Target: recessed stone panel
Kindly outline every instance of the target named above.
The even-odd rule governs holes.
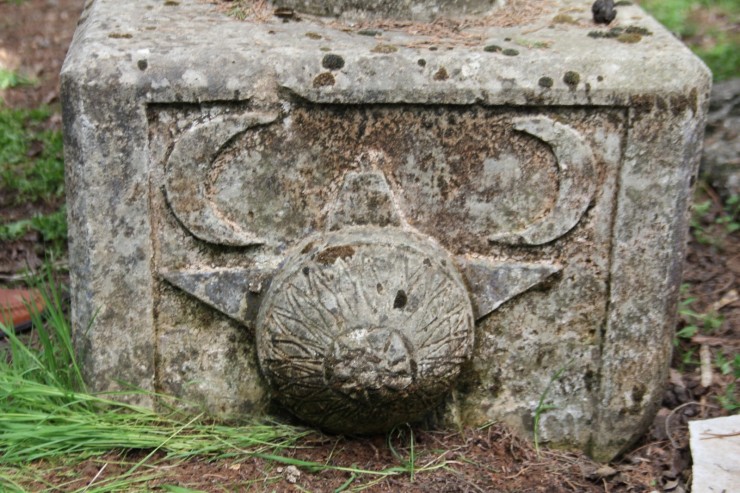
[[[323,230],[331,224],[342,199],[342,189],[347,173],[370,170],[384,176],[394,195],[394,207],[410,226],[434,236],[455,253],[487,252],[493,244],[546,244],[566,234],[580,221],[605,174],[603,154],[617,151],[625,131],[623,110],[530,109],[399,105],[349,106],[293,105],[283,114],[214,106],[208,114],[191,107],[157,105],[149,109],[152,143],[174,149],[161,159],[165,193],[171,212],[192,236],[217,244],[294,244],[309,232]],[[181,156],[191,141],[203,141],[215,132],[221,132],[219,144],[209,143],[212,152],[185,163]],[[584,120],[597,127],[601,135],[594,135]],[[603,134],[609,135],[605,142],[593,142]],[[209,220],[211,233],[202,224]]]

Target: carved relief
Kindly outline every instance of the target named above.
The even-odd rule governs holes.
[[[564,269],[554,258],[520,263],[449,245],[462,232],[494,243],[540,245],[557,240],[575,227],[589,206],[596,189],[594,156],[582,136],[572,127],[545,116],[509,118],[507,126],[485,130],[463,146],[467,161],[463,161],[449,141],[469,138],[465,126],[453,127],[436,142],[440,118],[424,109],[394,116],[400,120],[422,119],[408,139],[400,127],[388,130],[381,122],[385,110],[371,114],[349,109],[340,123],[357,118],[356,140],[341,149],[330,148],[314,124],[325,116],[319,106],[312,120],[298,108],[278,126],[276,114],[250,112],[241,117],[223,116],[193,127],[178,141],[167,162],[165,191],[173,213],[194,236],[211,243],[242,246],[266,244],[259,268],[250,260],[241,267],[161,270],[164,279],[255,331],[260,366],[277,399],[301,419],[330,431],[359,433],[385,431],[396,424],[420,418],[450,389],[472,351],[475,323],[509,300]],[[508,219],[502,222],[490,210],[508,185],[502,181],[506,176],[536,181],[541,190],[552,190],[551,198],[525,188],[532,197],[523,208],[532,220]],[[557,184],[538,182],[554,171]],[[473,117],[485,120],[487,110],[473,109]],[[393,136],[393,145],[378,148],[368,143],[381,144]],[[500,224],[523,224],[510,232]],[[295,143],[308,154],[297,154],[291,149]]]
[[[551,146],[557,160],[559,171],[559,188],[557,200],[550,214],[530,225],[521,232],[503,233],[490,236],[491,241],[506,243],[539,245],[555,240],[566,233],[575,226],[585,212],[593,196],[595,189],[593,154],[583,139],[573,128],[545,117],[515,119],[513,128],[540,138]]]
[[[283,267],[274,280],[260,312],[257,328],[258,353],[263,371],[282,403],[303,419],[331,431],[360,433],[384,431],[396,424],[418,418],[446,392],[472,350],[474,318],[471,305],[461,278],[445,252],[408,233],[397,230],[363,228],[350,233],[339,233],[309,240]]]
[[[260,244],[265,242],[249,231],[230,221],[226,220],[210,198],[210,194],[207,189],[212,164],[225,144],[235,135],[249,128],[274,122],[278,115],[273,113],[250,113],[245,115],[235,116],[222,116],[206,123],[197,125],[186,133],[175,146],[169,158],[165,186],[167,197],[173,212],[180,221],[194,236],[211,243],[238,246]]]
[[[450,109],[448,114],[421,107],[352,108],[339,110],[317,106],[297,106],[288,117],[268,112],[248,112],[239,116],[227,114],[193,126],[176,141],[165,168],[165,187],[170,208],[181,223],[195,236],[210,243],[240,246],[300,240],[308,233],[324,230],[337,214],[358,214],[351,194],[368,193],[378,184],[354,183],[354,179],[373,180],[369,175],[353,178],[352,172],[379,174],[401,193],[396,195],[399,215],[421,232],[440,239],[446,247],[465,244],[480,251],[487,239],[496,243],[541,245],[555,240],[575,227],[594,196],[596,172],[590,148],[576,129],[546,116],[510,118],[484,108]],[[374,153],[381,149],[384,157],[370,169],[364,169],[357,157]],[[339,200],[342,194],[344,207],[327,216],[326,206]],[[387,217],[388,224],[399,224],[395,218]]]

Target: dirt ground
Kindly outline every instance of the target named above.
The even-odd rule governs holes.
[[[160,491],[164,484],[210,491],[334,491],[366,485],[369,491],[444,492],[487,492],[491,491],[528,492],[608,492],[689,491],[691,472],[687,425],[688,420],[726,415],[729,411],[719,404],[718,396],[725,396],[735,377],[713,370],[711,386],[702,387],[694,350],[705,344],[711,352],[714,360],[720,351],[731,358],[740,347],[740,303],[737,296],[740,274],[740,234],[725,235],[715,220],[721,213],[724,203],[711,188],[701,184],[697,202],[709,202],[708,212],[694,225],[718,241],[701,243],[693,239],[689,243],[684,276],[685,297],[695,297],[689,308],[698,314],[715,313],[725,321],[709,335],[700,333],[682,340],[677,348],[662,408],[649,432],[618,461],[607,466],[595,463],[582,455],[544,449],[538,455],[530,444],[498,425],[455,433],[414,429],[415,465],[428,470],[412,477],[406,474],[386,477],[354,476],[349,472],[327,471],[318,473],[248,457],[210,462],[205,457],[177,463],[155,455],[147,461],[165,478],[151,481],[146,488]],[[58,96],[59,72],[82,5],[82,0],[0,1],[0,64],[39,80],[39,84],[0,91],[7,107],[34,108],[43,104],[52,106],[56,113],[47,123],[54,128],[60,127]],[[361,438],[314,437],[289,453],[298,459],[377,471],[398,466],[412,454],[408,431],[393,438],[393,447],[389,447],[385,437]],[[57,470],[44,479],[48,484],[59,485],[58,491],[70,491],[125,471],[122,461],[134,462],[146,456],[146,451],[115,452],[85,461],[77,467]],[[21,269],[40,265],[44,253],[32,232],[23,239],[0,245],[0,285],[17,282]],[[15,204],[11,191],[0,189],[0,217],[4,222],[55,209],[58,204]],[[678,324],[677,331],[696,321],[685,315]]]

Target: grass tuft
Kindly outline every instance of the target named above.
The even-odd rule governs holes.
[[[388,438],[392,453],[399,459],[400,465],[376,471],[302,460],[282,455],[285,450],[297,448],[300,441],[316,433],[304,428],[273,422],[256,422],[240,426],[229,426],[213,422],[203,415],[187,418],[174,411],[164,414],[117,400],[123,393],[94,394],[87,391],[75,353],[69,324],[63,310],[62,294],[48,273],[40,285],[47,307],[43,321],[40,314],[32,313],[36,340],[32,345],[15,333],[8,325],[0,323],[5,340],[0,346],[0,491],[21,491],[30,484],[35,491],[45,478],[61,462],[68,468],[89,458],[101,456],[112,451],[146,451],[144,458],[128,466],[125,472],[113,477],[97,478],[83,490],[93,492],[130,490],[139,488],[162,472],[154,473],[152,467],[163,461],[180,461],[197,457],[209,460],[254,458],[296,466],[309,473],[332,469],[349,473],[354,477],[367,476],[376,481],[391,475],[415,474],[445,466],[443,458],[421,467],[417,466],[413,433],[410,428],[398,428],[395,435]],[[391,438],[404,440],[408,436],[408,458],[404,458],[391,444]],[[155,399],[164,397],[140,391]],[[51,490],[61,485],[47,485]]]
[[[574,360],[570,360],[563,366],[551,377],[542,393],[534,410],[534,421],[533,428],[535,450],[539,458],[540,452],[540,448],[539,444],[540,434],[539,432],[541,416],[546,412],[558,408],[554,405],[545,402],[553,384],[560,379],[562,375],[572,364]]]
[[[64,190],[64,169],[62,136],[60,131],[44,129],[45,125],[52,113],[47,107],[33,110],[0,108],[0,187],[15,191],[15,203],[45,201],[62,197]]]
[[[30,231],[37,231],[41,236],[42,241],[52,247],[52,252],[56,253],[60,253],[66,249],[67,237],[67,219],[66,206],[64,205],[54,212],[49,214],[38,214],[29,219],[22,219],[5,224],[0,224],[0,240],[5,241],[12,241],[23,237]]]
[[[147,409],[115,400],[116,394],[91,394],[86,391],[82,373],[75,356],[69,324],[62,308],[62,295],[53,282],[48,282],[42,291],[47,307],[45,324],[37,312],[32,315],[38,341],[32,346],[20,338],[8,325],[0,323],[0,328],[6,339],[0,351],[0,486],[16,489],[25,479],[13,476],[29,463],[75,457],[81,460],[115,450],[150,450],[147,460],[154,452],[163,452],[167,459],[184,459],[199,455],[214,459],[246,454],[273,454],[292,445],[312,432],[296,427],[274,423],[257,423],[236,427],[210,423],[201,415],[186,421],[175,413],[161,415]],[[133,466],[126,476],[132,476],[142,463]]]
[[[2,67],[0,67],[0,90],[8,89],[25,85],[34,85],[39,82],[34,79],[29,78],[13,70]]]

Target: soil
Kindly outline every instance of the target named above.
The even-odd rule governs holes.
[[[740,303],[737,292],[740,273],[740,233],[727,234],[725,225],[717,221],[723,214],[723,202],[710,186],[700,184],[696,203],[709,201],[709,211],[695,221],[694,228],[703,228],[705,241],[689,240],[684,276],[685,296],[696,299],[686,307],[700,314],[713,314],[724,320],[718,328],[679,340],[663,404],[649,432],[627,453],[610,465],[597,464],[581,454],[544,449],[537,453],[530,443],[497,424],[481,429],[470,429],[455,433],[414,429],[414,451],[409,450],[409,430],[392,436],[392,448],[383,437],[360,438],[315,436],[287,454],[297,459],[376,471],[397,467],[414,455],[416,467],[428,469],[416,475],[402,474],[384,477],[358,476],[337,470],[318,472],[247,456],[211,462],[207,457],[175,462],[155,453],[147,459],[146,472],[163,476],[133,488],[167,491],[165,484],[207,491],[330,491],[368,486],[368,491],[451,492],[515,491],[530,492],[608,492],[687,491],[690,485],[691,459],[688,447],[687,421],[729,414],[719,401],[721,396],[738,398],[737,387],[732,395],[733,374],[724,375],[714,367],[709,386],[702,385],[696,355],[701,344],[709,348],[714,362],[720,353],[732,360],[740,345]],[[43,104],[52,106],[56,113],[46,124],[59,129],[59,72],[82,6],[82,0],[0,1],[0,65],[39,80],[39,84],[0,91],[6,107],[33,108]],[[54,491],[71,491],[126,472],[131,465],[147,457],[150,451],[117,451],[49,472],[43,483],[25,485],[30,491],[55,485]],[[32,232],[24,239],[0,245],[0,285],[17,283],[26,267],[36,268],[45,254]],[[11,190],[0,190],[0,217],[5,221],[52,210],[59,204],[14,204]],[[696,320],[685,314],[677,324],[677,332]]]

